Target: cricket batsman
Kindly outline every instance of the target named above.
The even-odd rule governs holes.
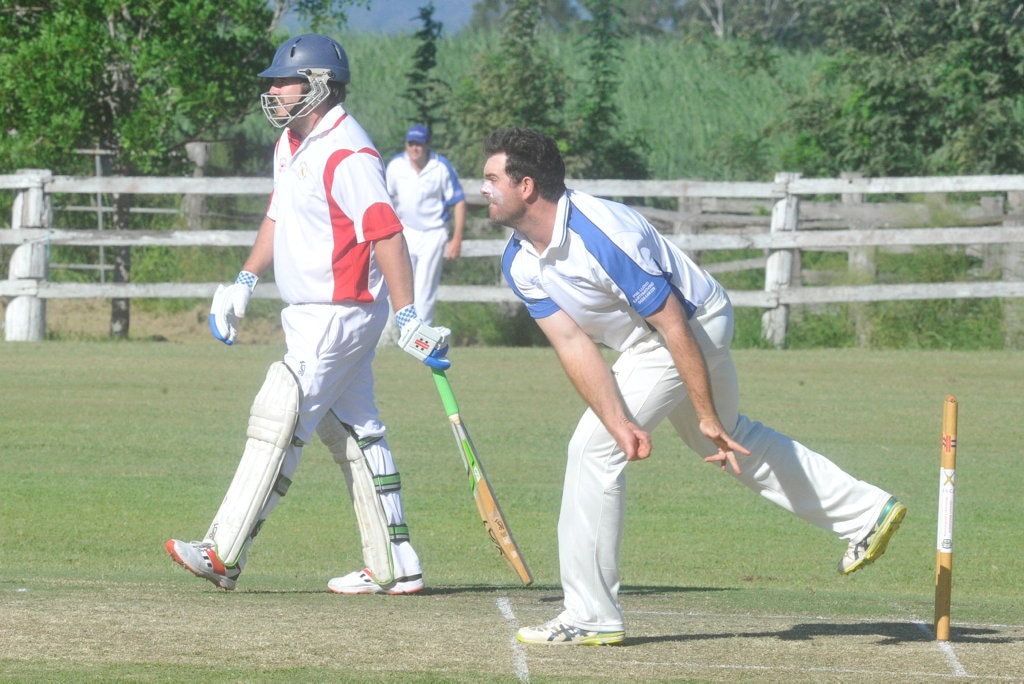
[[[243,452],[232,480],[206,534],[198,541],[169,540],[164,547],[174,561],[223,589],[234,589],[246,562],[247,552],[264,522],[288,490],[305,444],[317,433],[342,468],[355,509],[363,550],[361,568],[328,581],[329,590],[341,594],[412,594],[424,588],[420,559],[412,546],[402,504],[400,477],[375,403],[372,364],[375,348],[389,315],[389,293],[400,331],[399,346],[431,368],[449,368],[446,356],[448,330],[423,324],[414,310],[410,256],[385,184],[383,162],[371,139],[343,106],[351,73],[343,46],[325,35],[307,34],[285,40],[260,76],[270,80],[261,100],[263,111],[273,126],[284,129],[274,149],[273,192],[253,247],[234,283],[218,287],[211,306],[210,326],[215,338],[231,346],[259,277],[273,266],[276,283],[286,308],[280,313],[287,350],[282,360],[272,363],[251,407]]]

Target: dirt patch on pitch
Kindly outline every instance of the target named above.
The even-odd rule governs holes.
[[[964,677],[1016,680],[1024,666],[1024,625],[954,625],[951,644],[935,643],[927,625],[908,617],[882,616],[874,620],[692,610],[690,594],[646,595],[627,600],[628,638],[623,646],[599,648],[524,646],[513,639],[516,627],[548,620],[561,603],[559,590],[439,586],[412,597],[337,597],[314,585],[289,590],[244,589],[233,593],[217,591],[166,563],[152,571],[166,580],[145,585],[72,582],[0,585],[6,628],[0,632],[0,666],[17,679],[33,679],[58,669],[70,679],[117,674],[116,678],[149,679],[158,670],[169,680],[211,681],[261,679],[361,681],[401,678],[411,681],[599,681],[644,680],[836,682],[885,680],[921,682]]]

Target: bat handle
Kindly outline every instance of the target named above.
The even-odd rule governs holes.
[[[450,417],[455,416],[459,414],[459,408],[452,389],[446,375],[443,370],[435,369],[431,369],[433,377],[442,401],[446,414]]]

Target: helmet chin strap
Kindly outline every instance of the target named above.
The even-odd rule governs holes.
[[[326,100],[330,92],[328,83],[333,74],[330,70],[322,69],[304,69],[299,72],[306,76],[310,84],[310,89],[301,99],[295,102],[286,104],[282,101],[291,97],[265,93],[261,94],[261,105],[265,115],[272,125],[278,128],[287,126],[296,119],[307,116]],[[283,116],[276,113],[282,109],[286,112]]]

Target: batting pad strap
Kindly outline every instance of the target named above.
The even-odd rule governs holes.
[[[401,490],[401,476],[397,473],[393,473],[395,474],[376,476],[372,479],[376,490],[380,494],[392,492],[396,492]]]
[[[396,543],[407,542],[410,540],[408,526],[404,524],[399,525],[388,525],[388,533],[391,541]]]
[[[282,497],[285,496],[292,483],[292,480],[280,473],[273,486],[273,491]]]
[[[369,446],[378,442],[384,438],[378,435],[376,436],[365,437],[357,440],[357,444],[361,450],[365,450]]]

